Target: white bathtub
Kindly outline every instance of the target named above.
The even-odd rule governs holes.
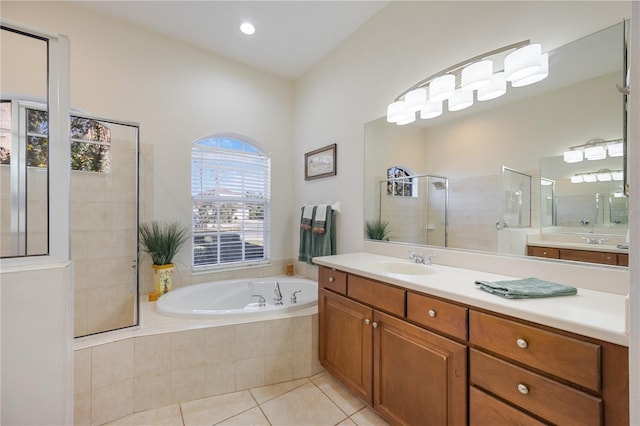
[[[172,290],[159,298],[156,307],[157,311],[162,314],[172,316],[196,318],[225,318],[241,316],[257,316],[270,313],[285,312],[303,309],[316,305],[318,290],[316,281],[293,277],[268,277],[256,279],[239,279],[214,282],[193,285]],[[279,282],[283,304],[278,306],[273,302],[275,282]],[[267,303],[262,308],[259,303],[260,298],[251,295],[261,295]],[[292,303],[291,298],[292,294],[300,289],[296,295],[297,303]]]

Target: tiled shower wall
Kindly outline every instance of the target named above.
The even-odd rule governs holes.
[[[77,350],[74,355],[74,398],[75,406],[74,421],[76,425],[98,425],[137,412],[190,400],[311,376],[321,371],[318,359],[318,315],[303,316],[219,327],[214,327],[137,337]]]

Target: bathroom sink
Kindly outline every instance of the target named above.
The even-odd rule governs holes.
[[[426,275],[435,272],[432,268],[426,265],[408,262],[396,261],[381,261],[379,262],[374,262],[367,265],[369,270],[380,273],[400,274],[407,275]]]

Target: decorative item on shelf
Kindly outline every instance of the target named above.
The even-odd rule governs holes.
[[[141,223],[139,229],[140,243],[143,251],[151,256],[152,262],[154,285],[154,290],[157,295],[161,295],[171,290],[172,286],[173,270],[173,260],[176,255],[182,246],[189,238],[188,229],[182,226],[177,222],[161,223],[157,221],[153,221],[148,223]]]
[[[372,240],[389,241],[390,235],[390,225],[389,221],[375,220],[365,222],[365,230],[367,237]]]
[[[423,120],[437,117],[442,114],[443,109],[442,102],[447,100],[449,111],[458,111],[472,106],[474,102],[474,90],[478,101],[486,101],[504,95],[509,81],[512,88],[522,87],[541,81],[549,75],[549,53],[542,53],[542,45],[526,40],[496,49],[461,62],[437,73],[419,82],[399,95],[387,108],[387,121],[401,125],[409,124],[415,121],[417,112]],[[494,71],[494,58],[508,52],[502,70]]]
[[[585,160],[591,160],[589,161],[606,159],[608,154],[609,157],[622,157],[624,154],[624,145],[622,139],[614,139],[610,140],[598,139],[592,139],[584,144],[573,146],[563,153],[564,161],[568,163],[576,163]]]

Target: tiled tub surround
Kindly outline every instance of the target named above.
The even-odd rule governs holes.
[[[80,339],[75,342],[74,361],[74,423],[78,425],[99,425],[133,413],[183,402],[312,376],[322,370],[317,359],[317,306],[286,315],[273,315],[267,318],[252,318],[250,322],[241,323],[237,320],[203,320],[171,318],[155,313],[155,302],[141,301],[141,328],[132,330]]]

